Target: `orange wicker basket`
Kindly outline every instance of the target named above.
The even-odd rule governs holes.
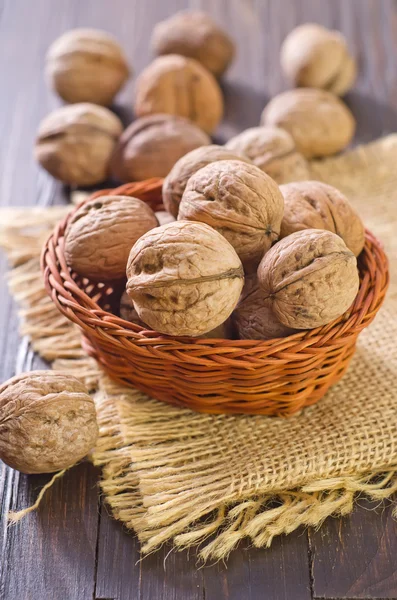
[[[160,400],[201,412],[279,415],[290,415],[304,407],[315,403],[343,376],[353,355],[358,334],[372,321],[384,298],[388,284],[387,259],[380,244],[370,232],[366,233],[365,247],[359,258],[361,285],[355,301],[349,312],[329,325],[309,331],[303,331],[287,338],[268,341],[172,338],[140,327],[116,316],[123,287],[95,283],[80,278],[67,267],[64,256],[64,234],[69,216],[56,227],[45,245],[42,255],[42,266],[46,289],[61,313],[80,327],[83,334],[83,346],[87,353],[95,358],[113,379],[135,387]],[[112,190],[100,190],[93,197],[109,193],[135,196],[145,201],[155,210],[162,209],[160,178],[143,182],[128,184]]]

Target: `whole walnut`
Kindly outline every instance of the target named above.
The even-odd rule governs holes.
[[[325,325],[343,315],[353,303],[359,288],[359,278],[355,256],[346,246],[343,240],[332,232],[313,229],[308,229],[294,233],[275,244],[263,258],[258,268],[258,276],[259,286],[270,301],[273,312],[282,324],[297,329],[310,329]]]
[[[69,103],[84,102],[90,102],[106,106],[111,104],[114,97],[123,86],[131,73],[125,55],[115,38],[106,32],[94,29],[75,29],[65,33],[50,46],[46,58],[46,74],[50,84],[63,100]]]
[[[357,73],[357,67],[355,59],[350,55],[345,37],[339,31],[332,31],[318,24],[308,23],[297,27],[291,31],[284,41],[281,50],[281,66],[285,75],[295,86],[299,86],[324,89],[338,95],[343,95],[353,86]]]
[[[199,337],[225,322],[237,304],[244,282],[243,268],[237,254],[227,240],[213,229],[203,224],[179,221],[160,227],[142,236],[132,248],[127,265],[127,291],[133,302],[139,317],[153,330],[169,335]]]
[[[127,321],[132,322],[146,329],[147,329],[147,325],[140,319],[131,299],[126,290],[122,296],[120,302],[120,317]],[[228,320],[209,332],[202,335],[203,338],[211,338],[228,339],[230,336],[230,322]]]
[[[264,109],[261,121],[263,125],[278,126],[289,132],[293,138],[299,151],[307,158],[320,157],[334,154],[344,149],[352,140],[355,130],[355,120],[351,112],[343,102],[333,94],[324,90],[304,88],[299,88],[284,92],[274,97]]]
[[[316,181],[307,181],[287,184],[279,187],[284,197],[284,214],[281,226],[281,237],[285,237],[296,231],[307,229],[324,229],[337,234],[343,239],[347,247],[352,251],[354,255],[358,256],[364,247],[365,239],[365,233],[364,226],[360,218],[347,199],[340,191],[329,185]]]
[[[68,265],[73,271],[93,281],[112,281],[124,278],[129,253],[133,245],[144,233],[158,226],[158,221],[150,207],[142,201],[136,198],[125,196],[104,196],[85,203],[74,213],[69,222],[65,233],[64,248],[65,258]]]
[[[229,150],[248,157],[255,165],[266,173],[279,184],[291,181],[305,180],[309,178],[309,169],[307,161],[304,157],[296,148],[295,142],[290,134],[286,131],[277,127],[253,127],[244,131],[227,142],[226,146]]]
[[[223,115],[223,100],[220,88],[215,78],[196,60],[177,55],[165,55],[157,58],[140,74],[136,82],[135,95],[135,114],[140,117],[160,113],[175,115],[187,118],[210,135],[215,130]]]
[[[83,458],[95,445],[98,434],[98,429],[94,402],[84,385],[77,378],[54,371],[34,371],[16,376],[7,381],[0,386],[0,458],[11,467],[27,474],[38,473],[48,473],[68,468]]]
[[[233,59],[235,52],[234,43],[226,33],[213,21],[209,15],[201,11],[181,11],[156,25],[153,30],[151,42],[152,51],[157,55],[172,54],[181,55],[195,59],[217,77],[221,76],[226,70]]]
[[[51,113],[41,122],[37,135],[34,152],[36,158],[41,165],[45,169],[54,177],[67,184],[73,185],[90,186],[104,181],[109,176],[109,163],[112,152],[123,129],[121,121],[108,109],[88,103],[82,103],[61,107]]]
[[[213,162],[198,171],[189,179],[180,204],[178,219],[203,222],[211,226],[224,236],[234,248],[248,272],[256,268],[262,257],[279,236],[283,210],[283,197],[276,183],[262,171],[253,165],[235,160]]]
[[[256,274],[246,278],[244,287],[238,304],[232,315],[232,320],[240,339],[265,340],[280,338],[289,336],[297,331],[288,327],[279,322],[272,309],[271,300],[265,296],[264,292],[259,287]]]
[[[197,148],[191,151],[178,160],[164,181],[162,191],[163,201],[166,208],[171,214],[177,218],[181,200],[188,181],[191,176],[200,169],[208,164],[221,160],[239,160],[245,162],[250,162],[249,159],[238,155],[224,147],[216,145],[209,145]]]
[[[127,182],[147,179],[153,177],[163,177],[167,175],[177,161],[188,152],[196,148],[210,143],[210,139],[204,132],[191,122],[181,117],[163,114],[159,114],[141,118],[132,123],[123,133],[112,157],[111,168],[114,176],[123,181]]]

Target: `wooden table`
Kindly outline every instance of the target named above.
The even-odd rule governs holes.
[[[242,544],[226,562],[199,569],[195,553],[176,553],[167,546],[139,562],[139,542],[111,518],[98,493],[99,472],[88,464],[82,464],[66,474],[47,495],[39,511],[15,527],[7,528],[4,517],[1,524],[0,600],[280,600],[397,598],[397,527],[389,506],[376,509],[363,500],[352,516],[341,520],[328,519],[319,532],[302,530],[276,540],[270,550],[256,550]],[[218,136],[222,140],[258,122],[261,111],[269,97],[285,88],[278,61],[280,44],[285,36],[296,24],[312,20],[343,31],[359,54],[360,74],[355,90],[346,99],[358,119],[357,141],[367,141],[397,128],[397,2],[392,0],[201,0],[194,2],[184,0],[0,0],[0,205],[30,205],[66,202],[66,191],[38,168],[32,159],[32,147],[39,120],[58,104],[43,81],[44,56],[49,43],[67,29],[83,26],[100,27],[116,35],[126,50],[137,74],[149,61],[149,35],[154,23],[184,7],[203,7],[216,17],[237,41],[238,55],[224,85],[227,105],[225,119]],[[0,375],[2,381],[18,370],[43,366],[39,359],[33,356],[26,341],[18,339],[15,307],[1,279],[0,344]],[[49,477],[20,475],[0,464],[0,514],[29,505]],[[120,104],[130,107],[132,92],[131,83],[119,98]],[[0,272],[6,272],[6,259],[0,256]]]

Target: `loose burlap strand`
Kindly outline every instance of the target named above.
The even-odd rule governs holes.
[[[372,325],[360,335],[356,354],[346,376],[316,405],[289,419],[259,417],[202,415],[163,404],[136,390],[123,387],[110,381],[81,349],[78,329],[58,313],[43,289],[38,257],[43,239],[68,208],[59,207],[27,211],[3,210],[1,214],[0,243],[6,250],[14,267],[9,275],[10,289],[20,307],[21,333],[29,337],[33,348],[57,368],[82,378],[94,394],[101,434],[92,460],[103,469],[102,488],[115,516],[138,534],[144,552],[150,552],[169,539],[179,548],[199,545],[202,559],[223,559],[243,537],[249,537],[255,546],[269,546],[276,535],[289,533],[301,525],[318,527],[328,515],[345,515],[352,511],[355,497],[359,492],[379,501],[390,496],[397,490],[397,395],[395,384],[397,377],[397,235],[397,189],[395,171],[397,136],[393,135],[338,157],[312,163],[312,176],[336,186],[346,193],[370,229],[384,242],[391,263],[392,285],[385,305]]]

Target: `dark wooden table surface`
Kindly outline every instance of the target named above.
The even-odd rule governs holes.
[[[166,547],[139,562],[139,542],[110,517],[98,491],[99,472],[87,463],[73,469],[48,493],[40,510],[15,527],[7,528],[4,516],[8,510],[28,506],[49,477],[20,475],[0,463],[0,600],[267,600],[352,599],[356,598],[397,599],[397,526],[391,515],[391,506],[374,507],[363,500],[350,518],[328,520],[318,532],[301,530],[289,536],[277,539],[270,550],[256,550],[244,544],[230,556],[229,561],[199,569],[195,553],[177,553]],[[43,79],[44,56],[49,43],[67,29],[83,26],[103,28],[118,36],[137,73],[149,62],[149,36],[154,23],[184,7],[205,8],[224,25],[238,44],[238,56],[224,84],[227,107],[224,122],[219,131],[220,140],[256,123],[268,98],[285,87],[278,64],[279,48],[285,34],[297,24],[312,20],[343,31],[359,55],[360,73],[355,90],[346,98],[358,120],[357,141],[365,141],[397,129],[397,6],[396,0],[157,0],[0,0],[0,205],[42,205],[66,201],[66,191],[39,170],[32,159],[32,145],[39,120],[59,103],[47,89]],[[5,380],[18,369],[28,369],[42,364],[29,350],[27,342],[18,338],[15,308],[2,278],[0,284],[0,379]],[[122,106],[131,107],[133,81],[118,98]],[[0,271],[6,272],[6,259],[0,256]]]

